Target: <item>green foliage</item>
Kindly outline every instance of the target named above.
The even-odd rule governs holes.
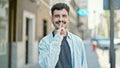
[[[109,10],[105,10],[101,15],[101,16],[105,17],[105,18],[110,16],[110,14]]]

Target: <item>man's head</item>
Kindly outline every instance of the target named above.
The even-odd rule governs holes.
[[[51,9],[51,13],[53,16],[53,12],[56,10],[60,10],[65,9],[68,13],[69,15],[69,11],[70,9],[68,5],[64,3],[58,3],[54,5],[53,6]]]
[[[54,26],[56,30],[57,29],[58,29],[62,27],[66,28],[68,23],[69,23],[69,11],[70,9],[68,5],[64,3],[58,3],[54,5],[53,5],[52,9],[51,7],[52,18],[51,18]]]

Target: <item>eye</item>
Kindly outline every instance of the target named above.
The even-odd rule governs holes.
[[[59,17],[59,15],[54,15],[54,17]]]
[[[63,15],[63,17],[67,17],[67,15]]]

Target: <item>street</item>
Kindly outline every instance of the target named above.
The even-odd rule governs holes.
[[[87,40],[85,43],[86,52],[88,65],[88,68],[100,68],[99,60],[99,56],[98,58],[96,51],[94,51],[91,43],[87,43],[89,42]]]
[[[109,57],[109,50],[104,50],[97,48],[96,47],[96,51],[93,50],[92,45],[91,43],[85,42],[85,45],[87,57],[88,64],[88,68],[110,68]],[[115,57],[116,61],[116,66],[115,64],[116,67],[114,68],[120,68],[120,47],[117,47],[119,48],[115,51],[116,59]]]

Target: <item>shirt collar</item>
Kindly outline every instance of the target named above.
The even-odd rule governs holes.
[[[71,39],[71,33],[67,30],[68,33],[67,38]]]

